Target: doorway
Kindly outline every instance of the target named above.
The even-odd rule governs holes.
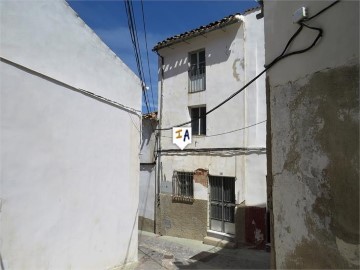
[[[235,178],[233,177],[213,176],[209,176],[210,190],[210,229],[216,231],[229,234],[235,234]]]

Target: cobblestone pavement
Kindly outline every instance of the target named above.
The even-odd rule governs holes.
[[[139,231],[139,254],[137,263],[129,264],[122,268],[127,270],[154,269],[243,269],[270,269],[270,253],[263,251],[245,248],[231,249],[224,249],[217,247],[206,245],[199,241],[179,238],[166,236],[161,236],[147,232]]]

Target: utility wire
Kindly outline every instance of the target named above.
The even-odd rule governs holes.
[[[146,86],[145,80],[142,63],[141,55],[138,38],[137,33],[136,23],[135,21],[134,12],[132,4],[132,0],[124,0],[125,9],[128,21],[128,26],[130,34],[131,39],[133,46],[138,73],[139,77],[141,81],[141,85],[144,97],[144,101],[146,106],[147,112],[150,113],[149,104],[148,98],[145,89],[145,84]]]
[[[247,129],[254,126],[258,125],[267,121],[268,120],[264,120],[262,121],[257,123],[241,128],[226,132],[210,135],[205,136],[208,137],[213,137],[227,134],[243,130]]]
[[[309,26],[301,21],[298,29],[291,37],[287,43],[282,53],[277,57],[269,64],[265,66],[265,69],[256,76],[241,88],[226,99],[210,110],[206,112],[205,116],[211,113],[229,101],[245,89],[255,81],[268,70],[280,61],[290,56],[304,53],[312,49],[323,34],[323,30],[321,28],[313,27]],[[286,52],[290,45],[300,33],[304,27],[318,32],[318,34],[314,40],[311,45],[303,49],[291,52],[286,54]],[[198,120],[203,117],[198,117],[186,122],[166,128],[161,128],[156,130],[170,130],[174,127],[184,126]],[[340,2],[340,0],[337,0],[314,15],[305,21],[309,21],[318,16],[331,7]]]
[[[338,1],[334,1],[333,3],[321,10],[319,12],[312,16],[308,18],[306,18],[302,21],[309,21],[314,18],[318,16],[322,13],[324,12],[336,4],[340,2],[340,0],[336,0]]]
[[[55,78],[35,70],[21,64],[15,62],[4,57],[0,56],[0,62],[3,62],[13,66],[26,72],[47,80],[60,85],[67,88],[82,94],[86,96],[105,103],[110,104],[110,105],[121,109],[132,113],[138,116],[139,117],[141,117],[141,111],[138,110],[134,108],[127,106],[109,98],[102,96],[96,94],[87,90],[71,85],[64,81]]]
[[[221,133],[210,135],[206,135],[206,137],[213,137],[217,136],[224,135],[232,133],[246,129],[260,124],[265,122],[268,120],[264,120],[262,121],[248,126],[233,130]],[[172,137],[168,136],[160,136],[166,138],[171,138],[172,140]]]
[[[143,22],[143,26],[145,39],[146,49],[147,63],[148,67],[148,71],[150,83],[150,88],[152,100],[153,108],[154,108],[155,101],[153,93],[152,80],[152,78],[150,68],[148,48],[147,35],[145,19],[145,16],[143,4],[143,0],[141,0],[141,6]]]

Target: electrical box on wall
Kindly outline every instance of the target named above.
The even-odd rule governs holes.
[[[306,7],[302,7],[300,8],[294,12],[293,17],[293,23],[298,23],[304,19],[307,18],[307,9]]]

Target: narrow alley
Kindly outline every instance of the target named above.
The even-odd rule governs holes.
[[[204,244],[200,241],[167,236],[162,236],[143,231],[139,231],[139,249],[138,262],[126,265],[123,269],[129,270],[152,269],[270,269],[270,253],[261,250],[257,250],[246,247],[234,249],[225,249]]]

